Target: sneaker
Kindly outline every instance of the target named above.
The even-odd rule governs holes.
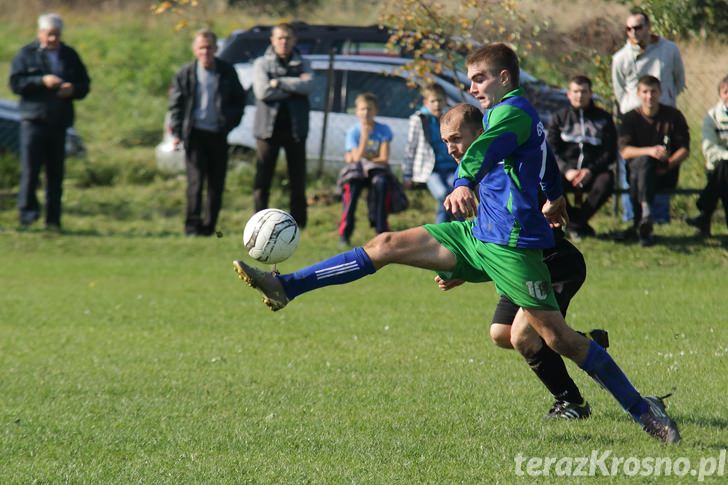
[[[589,405],[585,400],[581,405],[560,400],[556,400],[546,416],[543,418],[549,420],[556,419],[575,420],[588,418],[591,414],[591,410]]]
[[[664,399],[672,395],[669,394],[661,397],[655,396],[645,396],[644,398],[649,405],[648,411],[642,414],[638,421],[642,426],[643,430],[652,436],[661,441],[668,443],[676,443],[681,440],[677,425],[667,414],[665,408]]]
[[[700,236],[705,237],[711,237],[711,228],[710,219],[705,217],[703,214],[698,215],[698,216],[685,219],[686,224],[698,229]]]
[[[651,221],[647,220],[643,220],[638,227],[639,242],[641,246],[646,247],[654,245],[653,230],[653,225]]]
[[[593,329],[585,333],[586,337],[595,342],[603,348],[606,349],[609,347],[609,340],[608,331],[600,329]]]
[[[263,302],[273,311],[277,311],[283,308],[288,304],[289,300],[285,293],[283,286],[276,276],[276,272],[266,272],[248,265],[239,260],[234,260],[233,265],[235,270],[241,279],[246,282],[249,286],[258,290],[263,296]]]

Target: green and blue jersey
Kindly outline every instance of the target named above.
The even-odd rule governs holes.
[[[522,89],[518,88],[506,94],[502,100],[487,112],[484,118],[484,131],[468,149],[459,166],[455,187],[467,186],[474,190],[477,185],[479,200],[478,213],[473,228],[473,234],[478,240],[519,248],[549,248],[555,245],[553,232],[540,209],[539,198],[539,186],[550,201],[562,195],[560,173],[554,157],[546,142],[544,126],[534,108],[525,98]]]

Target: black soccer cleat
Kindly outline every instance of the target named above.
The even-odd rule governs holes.
[[[668,415],[665,408],[664,399],[672,394],[660,397],[656,396],[645,396],[644,398],[649,405],[648,411],[642,414],[638,420],[642,426],[643,430],[655,438],[666,443],[675,443],[679,442],[681,438],[676,424]]]
[[[609,340],[608,331],[601,329],[593,329],[587,332],[576,331],[580,334],[593,341],[606,350],[609,346]]]
[[[589,404],[585,401],[581,404],[576,404],[561,400],[556,400],[546,416],[544,416],[544,419],[549,420],[557,420],[561,419],[566,420],[576,420],[589,418],[591,414],[591,410]]]

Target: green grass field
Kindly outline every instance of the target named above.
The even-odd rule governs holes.
[[[334,287],[302,296],[281,312],[271,313],[235,275],[229,263],[242,255],[239,237],[250,203],[230,183],[218,238],[186,238],[181,235],[182,180],[166,180],[147,187],[112,187],[81,190],[67,186],[65,235],[14,231],[15,213],[10,202],[0,212],[0,483],[290,483],[294,482],[443,483],[562,483],[565,478],[516,476],[515,457],[578,457],[609,450],[616,457],[689,457],[693,466],[728,447],[725,390],[728,386],[728,318],[725,311],[725,275],[728,263],[724,228],[718,227],[719,237],[702,242],[680,222],[657,228],[663,243],[647,249],[595,239],[578,243],[589,263],[588,282],[574,301],[568,319],[575,328],[603,327],[611,331],[611,353],[645,394],[675,392],[668,404],[685,437],[679,446],[666,447],[645,435],[597,385],[572,364],[568,366],[593,408],[593,418],[577,424],[541,420],[552,401],[519,356],[489,343],[487,326],[497,298],[492,285],[470,285],[445,294],[436,289],[429,272],[396,266],[345,287]],[[311,208],[312,221],[296,254],[279,268],[285,272],[336,253],[335,206]],[[429,199],[414,196],[414,210],[393,219],[395,229],[429,219]],[[698,478],[690,475],[632,478],[645,482],[690,483]],[[597,481],[622,482],[631,478],[620,472]],[[614,221],[602,214],[597,222],[601,231]],[[372,234],[363,229],[355,243]]]

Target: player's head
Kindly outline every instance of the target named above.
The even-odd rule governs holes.
[[[640,100],[643,111],[653,111],[658,108],[660,96],[661,96],[661,85],[659,79],[651,75],[644,75],[638,79],[637,94]]]
[[[576,109],[583,109],[589,106],[592,100],[591,80],[587,77],[583,75],[576,75],[571,78],[568,85],[567,96],[572,107]]]
[[[440,117],[444,111],[446,106],[446,93],[443,87],[435,83],[424,85],[420,92],[423,100],[423,105],[430,113],[436,117]]]
[[[726,107],[728,107],[728,74],[723,78],[722,78],[718,85],[718,89],[719,97]]]
[[[369,92],[359,93],[355,99],[355,110],[357,118],[363,123],[372,123],[378,111],[378,101],[375,94]]]
[[[37,37],[41,47],[45,49],[52,50],[57,49],[60,45],[63,26],[63,21],[59,14],[53,13],[47,13],[39,16],[38,19],[38,30]]]
[[[194,38],[192,47],[193,53],[198,62],[206,68],[211,68],[214,64],[214,60],[217,49],[217,35],[211,30],[207,29],[203,29],[196,32]]]
[[[488,109],[499,103],[505,94],[519,86],[519,78],[520,72],[518,56],[511,48],[502,43],[495,43],[482,46],[466,57],[467,75],[471,82],[470,92],[479,102],[483,109]]]
[[[443,115],[440,120],[440,127],[441,137],[447,148],[450,155],[459,163],[470,145],[478,138],[483,131],[483,113],[477,108],[469,104],[463,103],[454,106]]]

